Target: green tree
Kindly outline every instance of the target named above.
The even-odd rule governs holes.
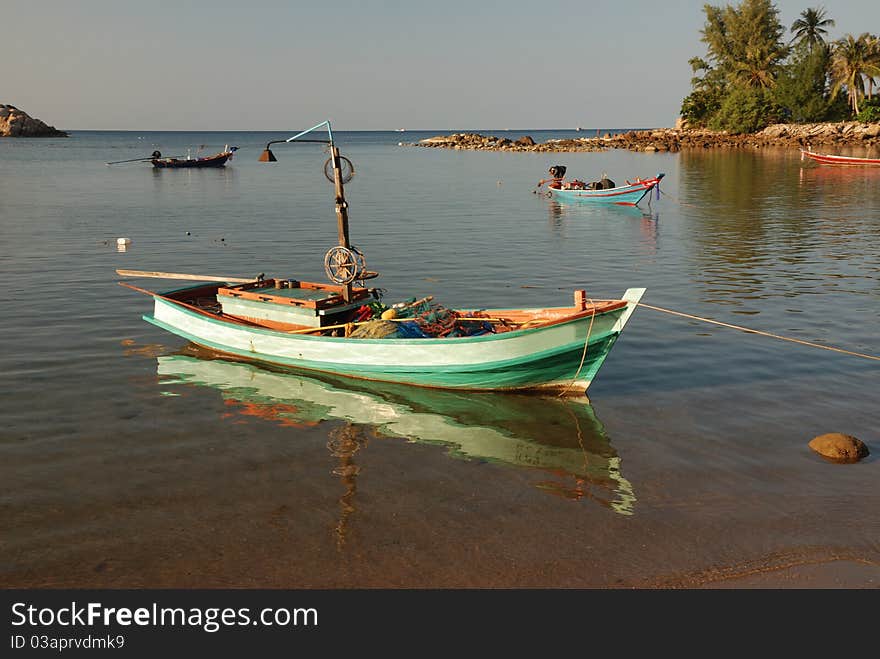
[[[826,10],[821,7],[817,8],[809,8],[801,12],[801,17],[792,23],[790,30],[794,35],[792,42],[806,43],[811,51],[818,46],[825,46],[824,35],[828,34],[826,28],[835,26],[835,21],[826,17]]]
[[[760,88],[740,86],[742,87],[733,87],[722,103],[718,111],[709,122],[709,126],[716,130],[726,130],[734,134],[757,132],[771,123],[778,121],[780,117],[778,108],[767,90]]]
[[[875,97],[875,98],[867,100],[862,104],[860,111],[856,118],[857,121],[868,123],[873,122],[880,122],[880,98]]]
[[[717,112],[724,97],[724,92],[726,87],[724,77],[702,58],[694,57],[689,62],[694,76],[691,81],[693,91],[683,100],[680,112],[681,116],[692,126],[706,126],[709,118]]]
[[[784,120],[799,123],[819,122],[829,120],[833,113],[834,104],[829,97],[829,87],[827,79],[827,72],[830,61],[830,49],[824,44],[817,45],[801,40],[794,48],[790,60],[780,71],[773,93],[774,100],[780,107]]]
[[[716,7],[711,5],[704,5],[707,20],[701,33],[701,39],[707,46],[707,74],[694,88],[694,93],[685,100],[683,111],[697,108],[711,113],[704,118],[712,126],[743,133],[743,126],[754,126],[756,131],[768,124],[776,116],[775,103],[767,91],[774,87],[781,65],[788,53],[788,49],[781,39],[785,31],[778,18],[778,10],[770,0],[744,0],[737,6]],[[737,90],[751,90],[752,93],[742,93],[735,96],[749,105],[740,112],[730,105],[731,95]],[[712,85],[714,104],[707,102],[706,85],[708,77]],[[755,116],[756,112],[764,112],[765,116]]]
[[[737,7],[727,6],[723,8],[706,5],[704,9],[708,19],[702,31],[702,39],[708,46],[708,61],[721,70],[733,84],[745,81],[748,86],[767,88],[772,85],[776,68],[787,54],[787,49],[780,39],[786,31],[778,19],[778,11],[770,0],[745,0]]]

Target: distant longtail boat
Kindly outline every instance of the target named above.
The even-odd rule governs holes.
[[[206,168],[223,167],[228,161],[232,159],[234,153],[239,147],[227,147],[224,151],[210,156],[191,158],[162,158],[160,151],[154,151],[150,161],[155,168]]]

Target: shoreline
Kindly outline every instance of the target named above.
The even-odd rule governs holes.
[[[737,135],[705,129],[667,128],[630,131],[613,135],[609,133],[601,136],[566,139],[553,139],[537,144],[528,134],[516,139],[476,133],[456,133],[436,136],[413,143],[400,142],[400,146],[470,150],[518,152],[587,152],[617,149],[646,152],[675,152],[685,149],[738,148],[756,148],[776,146],[794,146],[801,148],[820,145],[827,146],[843,146],[880,147],[880,123],[843,122],[814,124],[774,124],[756,133]]]

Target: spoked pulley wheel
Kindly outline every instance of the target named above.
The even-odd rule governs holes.
[[[344,184],[349,182],[354,177],[354,167],[350,160],[343,156],[339,156],[340,162],[341,182]],[[334,173],[333,160],[332,157],[327,159],[324,165],[324,173],[326,178],[331,182],[335,182]]]
[[[338,284],[349,284],[363,278],[366,271],[365,257],[356,247],[333,246],[326,254],[324,260],[325,272],[330,280]]]

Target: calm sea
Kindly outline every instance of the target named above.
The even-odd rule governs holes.
[[[274,145],[276,164],[256,160],[266,143],[291,133],[73,132],[69,139],[0,141],[0,267],[3,307],[0,323],[0,586],[187,587],[526,586],[573,587],[880,585],[880,473],[880,362],[703,322],[703,318],[867,355],[880,356],[880,169],[838,169],[802,163],[796,150],[566,153],[491,153],[418,148],[404,144],[445,132],[334,132],[336,141],[357,172],[347,187],[352,237],[390,302],[429,294],[446,306],[563,306],[580,287],[594,297],[617,297],[628,287],[646,286],[645,304],[694,316],[690,318],[639,308],[590,389],[590,402],[489,394],[465,395],[318,379],[208,358],[141,319],[151,299],[118,285],[117,268],[238,276],[271,275],[324,281],[323,254],[337,242],[332,186],[322,175],[326,155],[319,144]],[[532,192],[551,164],[566,165],[571,178],[624,180],[664,173],[661,196],[639,209],[560,204]],[[153,170],[149,163],[105,164],[150,155],[211,154],[227,145],[240,147],[229,166],[215,170]],[[850,433],[866,442],[873,454],[857,465],[830,464],[807,448],[810,438],[826,432]],[[513,139],[593,136],[598,131],[480,130]],[[131,282],[154,291],[175,287],[179,282],[139,279]]]

